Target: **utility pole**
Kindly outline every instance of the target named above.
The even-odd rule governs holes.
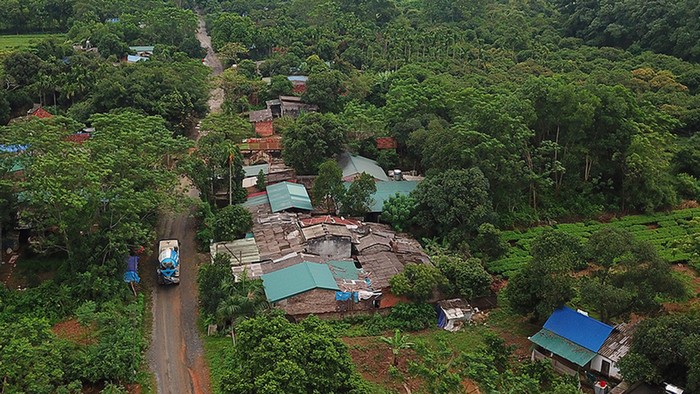
[[[234,155],[230,154],[229,159],[229,205],[232,205],[232,168],[233,156]]]

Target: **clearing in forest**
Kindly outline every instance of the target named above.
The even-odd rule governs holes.
[[[0,35],[0,52],[24,48],[40,42],[45,39],[51,38],[64,39],[66,34],[26,34],[24,35]]]

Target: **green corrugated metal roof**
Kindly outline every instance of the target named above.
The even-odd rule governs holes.
[[[311,201],[305,187],[300,184],[285,182],[279,183],[267,186],[267,193],[270,203],[272,212],[279,212],[284,210],[293,208],[307,210],[311,211],[313,208]]]
[[[415,190],[420,181],[389,181],[387,182],[376,182],[376,191],[372,196],[372,204],[370,207],[370,212],[377,213],[382,213],[384,202],[397,193],[401,195],[408,195],[414,190]],[[351,182],[345,182],[346,189],[350,187]]]
[[[259,164],[261,165],[243,166],[243,169],[245,173],[245,177],[256,177],[259,173],[261,169],[265,175],[269,175],[269,164]]]
[[[269,202],[268,196],[266,192],[250,197],[248,197],[246,201],[241,204],[242,205],[247,207],[260,206],[258,205],[268,204]]]
[[[546,349],[551,352],[572,362],[580,366],[584,366],[594,358],[596,353],[578,345],[546,329],[542,329],[536,334],[530,338],[530,341]]]
[[[378,165],[376,161],[360,156],[353,156],[346,151],[338,156],[338,164],[341,168],[343,172],[343,178],[363,173],[364,172],[381,181],[389,181],[389,178],[382,168]]]
[[[334,278],[328,265],[308,262],[304,262],[276,271],[262,275],[265,293],[270,302],[277,302],[288,298],[317,288],[338,291],[340,290]]]
[[[130,46],[129,49],[133,51],[140,52],[153,52],[154,50],[154,46]]]
[[[9,171],[10,172],[16,172],[21,171],[25,169],[25,167],[22,161],[20,160],[16,160],[13,164],[13,165]]]
[[[332,273],[334,277],[338,279],[355,280],[359,280],[358,270],[353,261],[328,261],[328,264]]]

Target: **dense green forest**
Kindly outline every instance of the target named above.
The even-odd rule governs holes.
[[[232,85],[227,91],[231,112],[251,109],[243,92],[265,90],[255,83],[260,77],[250,70],[248,59],[265,61],[258,67],[263,77],[306,72],[310,77],[306,100],[319,106],[344,127],[350,143],[366,155],[378,157],[363,140],[372,136],[395,136],[399,143],[398,155],[387,163],[432,174],[453,169],[477,167],[486,176],[497,223],[504,226],[571,217],[590,217],[607,211],[640,212],[671,208],[684,199],[696,199],[700,190],[695,162],[700,140],[694,136],[700,124],[699,66],[661,53],[666,52],[640,41],[633,52],[625,42],[596,42],[568,36],[568,14],[547,2],[471,1],[468,6],[448,1],[427,4],[422,2],[362,1],[323,2],[302,0],[289,2],[201,2],[208,12],[213,42],[220,51],[240,43],[238,72],[226,76]],[[315,168],[299,168],[313,174]],[[589,44],[612,45],[600,48]]]

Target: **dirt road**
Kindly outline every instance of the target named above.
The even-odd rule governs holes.
[[[203,355],[203,348],[197,326],[198,313],[196,279],[198,263],[205,257],[197,255],[194,237],[195,230],[193,221],[188,212],[168,215],[161,219],[158,234],[160,238],[175,238],[181,241],[181,285],[155,286],[153,292],[153,320],[152,341],[148,354],[150,365],[156,376],[158,394],[170,394],[190,393],[202,394],[211,392],[208,371]],[[197,197],[197,191],[190,187],[189,197]],[[148,275],[155,275],[155,262],[153,272]],[[187,186],[187,180],[182,181]]]
[[[207,257],[196,253],[195,224],[189,212],[163,216],[159,224],[158,235],[160,239],[171,238],[179,239],[181,246],[181,284],[174,286],[154,286],[153,295],[153,318],[152,341],[148,353],[149,364],[156,377],[158,394],[206,394],[211,392],[209,373],[204,357],[202,342],[197,328],[198,308],[196,278],[198,265],[206,261]],[[202,46],[208,50],[204,62],[211,67],[214,75],[220,74],[224,69],[212,49],[210,38],[207,33],[204,18],[200,15],[197,36]],[[209,102],[210,112],[219,112],[223,101],[223,91],[219,88],[212,90]],[[190,198],[198,198],[198,192],[187,179],[182,179],[182,185]],[[155,261],[150,274],[155,276]],[[199,135],[195,132],[194,139],[198,139]]]
[[[211,38],[208,34],[205,21],[203,16],[200,13],[198,16],[199,24],[196,36],[199,41],[201,46],[206,49],[207,53],[206,57],[204,59],[204,64],[212,68],[213,75],[216,76],[223,72],[223,66],[214,52],[211,42]],[[209,104],[210,112],[220,112],[222,104],[224,100],[224,91],[220,88],[215,88],[210,92]]]

